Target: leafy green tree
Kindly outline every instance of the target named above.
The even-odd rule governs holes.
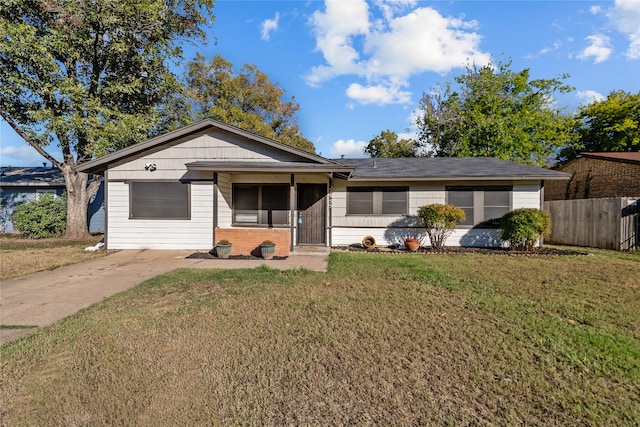
[[[526,164],[545,165],[558,148],[572,142],[576,136],[572,133],[572,119],[553,107],[554,94],[568,92],[574,89],[562,83],[567,75],[552,79],[531,79],[529,69],[516,72],[509,69],[511,62],[492,65],[467,67],[466,73],[438,86],[433,94],[424,94],[420,104],[421,113],[416,123],[420,131],[419,142],[428,149],[429,154],[441,157],[484,156],[510,160]]]
[[[392,158],[411,157],[417,157],[418,146],[415,140],[405,139],[398,140],[398,135],[390,130],[386,130],[381,132],[378,136],[369,141],[367,147],[363,150],[371,157],[388,157]]]
[[[65,231],[66,225],[66,204],[65,197],[57,198],[51,194],[43,194],[38,198],[21,204],[15,207],[12,217],[12,221],[15,227],[23,234],[28,237],[37,239],[62,235]]]
[[[580,107],[576,116],[575,129],[580,138],[574,143],[563,148],[558,159],[564,161],[574,158],[581,152],[635,152],[640,151],[640,92],[634,94],[621,91],[612,91],[605,100],[593,103]]]
[[[186,38],[204,39],[203,27],[212,17],[213,0],[2,0],[0,13],[0,115],[29,145],[63,172],[68,192],[67,236],[77,238],[87,235],[87,204],[101,182],[97,179],[90,182],[87,174],[77,172],[76,165],[92,158],[132,144],[164,131],[169,122],[165,116],[170,110],[163,108],[167,99],[180,90],[179,82],[169,69],[170,62],[181,59],[181,50],[178,42]],[[64,158],[60,161],[47,152],[48,147],[58,144]]]
[[[185,91],[186,103],[190,106],[193,119],[213,118],[220,121],[306,151],[315,152],[314,144],[303,137],[298,126],[296,117],[299,107],[293,96],[289,101],[281,100],[285,92],[277,83],[272,83],[266,74],[258,70],[257,66],[244,64],[237,74],[233,68],[233,64],[218,55],[208,62],[202,55],[197,54],[196,58],[188,63],[185,75]]]

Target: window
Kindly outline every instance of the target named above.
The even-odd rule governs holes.
[[[179,182],[163,182],[135,181],[129,183],[130,195],[130,219],[190,219],[190,185]]]
[[[347,187],[347,214],[352,215],[403,215],[407,213],[407,200],[408,188],[404,187]]]
[[[58,197],[58,196],[55,189],[36,189],[36,200],[40,200],[41,196],[45,194],[49,194],[52,195],[56,200]]]
[[[273,226],[274,225],[285,225],[289,224],[289,210],[290,188],[288,184],[234,184],[232,189],[233,207],[233,222],[236,224],[256,224]]]
[[[447,197],[447,203],[459,207],[465,212],[466,219],[459,225],[466,226],[479,226],[487,228],[494,228],[499,226],[498,221],[503,215],[511,210],[511,204],[512,186],[492,186],[482,187],[460,186],[452,186],[446,187]]]

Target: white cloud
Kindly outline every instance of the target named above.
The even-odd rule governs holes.
[[[431,71],[445,73],[456,67],[472,62],[482,65],[489,63],[490,55],[479,51],[478,46],[482,37],[470,30],[477,29],[478,24],[474,21],[464,21],[453,18],[445,18],[432,8],[426,7],[417,9],[406,15],[396,18],[389,22],[388,30],[371,33],[367,39],[366,50],[370,55],[367,67],[369,75],[386,77],[391,79],[404,80],[413,74]]]
[[[307,82],[313,86],[341,74],[359,74],[359,53],[353,46],[353,37],[366,34],[369,30],[368,5],[364,0],[347,1],[333,0],[326,0],[325,5],[326,10],[324,13],[319,11],[314,12],[310,20],[316,39],[316,49],[322,53],[329,66],[318,66],[313,68],[307,77]]]
[[[403,11],[410,7],[415,6],[417,2],[416,0],[376,0],[375,3],[377,7],[381,10],[386,20],[392,19],[394,15]]]
[[[402,14],[417,3],[413,0],[374,0],[373,5],[379,9],[383,18],[374,21],[368,3],[363,0],[344,1],[325,0],[325,11],[315,11],[310,21],[316,40],[316,49],[322,53],[326,63],[312,68],[306,76],[306,82],[312,86],[318,86],[323,82],[338,76],[347,75],[363,78],[367,83],[352,83],[347,90],[347,95],[358,102],[383,104],[387,103],[410,102],[411,93],[399,90],[408,85],[408,79],[413,75],[425,72],[445,73],[454,68],[472,63],[484,65],[490,62],[490,55],[478,49],[482,37],[474,31],[479,27],[477,22],[443,16],[433,8],[421,7]]]
[[[11,145],[7,146],[0,147],[0,163],[4,166],[27,166],[40,165],[47,160],[39,154],[32,148],[26,145],[22,146],[16,146]]]
[[[607,35],[597,34],[586,37],[586,38],[591,44],[583,50],[578,56],[579,59],[587,59],[593,56],[594,63],[598,63],[602,62],[606,60],[610,57],[612,50],[610,46],[610,39]]]
[[[596,91],[590,90],[584,91],[578,91],[576,95],[582,104],[590,104],[594,102],[599,102],[605,100],[606,96],[603,95]]]
[[[601,7],[599,6],[592,6],[589,8],[589,12],[593,15],[596,15],[600,13],[601,11]]]
[[[402,91],[397,87],[391,87],[380,85],[363,86],[357,83],[353,83],[346,89],[346,95],[350,98],[362,104],[376,104],[380,105],[393,104],[400,104],[409,103],[411,100],[411,92]]]
[[[629,40],[629,45],[626,54],[627,58],[633,60],[640,59],[640,1],[634,0],[616,0],[614,6],[610,9],[608,16],[611,22],[616,29],[627,36]]]
[[[262,40],[269,41],[271,33],[278,30],[279,20],[280,16],[278,12],[276,12],[274,19],[268,19],[263,22],[261,26],[261,36]]]
[[[562,42],[558,41],[555,41],[552,47],[546,47],[540,50],[539,54],[542,55],[558,50],[562,45]]]
[[[362,141],[356,141],[352,139],[347,140],[338,140],[331,146],[330,150],[330,157],[334,158],[338,158],[342,156],[347,157],[352,157],[359,158],[364,157],[364,149],[369,143]]]

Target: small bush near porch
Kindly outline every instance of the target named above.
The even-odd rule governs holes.
[[[599,250],[594,256],[400,255],[332,253],[329,274],[261,268],[254,270],[179,270],[156,278],[30,336],[0,347],[2,378],[0,417],[6,425],[284,425],[288,424],[335,425],[351,424],[406,425],[636,425],[640,412],[640,334],[639,289],[640,256]]]

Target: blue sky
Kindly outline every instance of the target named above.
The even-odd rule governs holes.
[[[420,1],[408,0],[260,1],[218,0],[214,10],[215,18],[207,44],[185,45],[185,60],[191,59],[196,51],[209,58],[218,53],[238,67],[245,63],[255,64],[285,91],[285,99],[294,96],[300,107],[298,121],[304,136],[315,144],[317,152],[327,157],[363,157],[362,147],[383,130],[389,129],[403,136],[411,133],[412,122],[422,93],[463,72],[466,63],[480,64],[512,60],[511,70],[529,69],[533,78],[553,78],[565,73],[571,76],[565,81],[576,89],[554,101],[556,105],[572,111],[580,104],[603,98],[612,90],[640,91],[640,1]],[[1,165],[38,165],[45,161],[2,121],[0,125]]]

